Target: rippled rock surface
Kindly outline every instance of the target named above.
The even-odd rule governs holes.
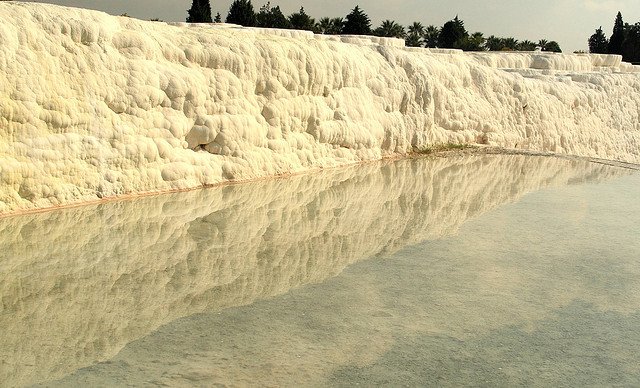
[[[637,67],[622,62],[618,56],[529,53],[497,54],[406,48],[401,40],[353,36],[327,37],[306,32],[240,28],[226,25],[195,25],[148,22],[91,11],[36,3],[0,2],[0,213],[97,200],[120,195],[198,187],[233,180],[243,180],[378,159],[427,148],[435,144],[482,144],[619,160],[640,163],[640,74]]]

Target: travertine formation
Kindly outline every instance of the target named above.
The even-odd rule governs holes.
[[[487,155],[372,163],[350,168],[325,170],[321,173],[185,192],[13,217],[0,217],[0,381],[10,386],[22,386],[59,378],[75,370],[115,356],[125,345],[180,317],[251,303],[257,299],[282,294],[295,287],[326,280],[356,261],[396,251],[410,244],[454,234],[465,221],[540,188],[608,179],[629,173],[625,170],[586,162],[545,157],[493,156]]]
[[[458,51],[405,48],[401,40],[350,36],[321,36],[306,32],[240,28],[236,26],[170,24],[110,16],[99,12],[34,3],[0,2],[0,213],[80,202],[126,194],[197,187],[232,180],[243,180],[382,158],[442,143],[476,143],[640,162],[640,74],[637,67],[622,63],[619,57],[536,53],[466,54]]]

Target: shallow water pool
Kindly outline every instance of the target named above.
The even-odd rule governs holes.
[[[145,385],[194,386],[229,385],[499,385],[640,385],[640,173],[579,160],[513,155],[472,155],[375,163],[293,177],[0,219],[0,380],[5,385],[98,386]]]

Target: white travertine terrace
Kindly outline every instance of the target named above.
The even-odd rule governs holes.
[[[606,180],[626,175],[628,170],[580,161],[513,155],[486,155],[374,163],[292,177],[101,204],[0,219],[0,329],[0,381],[9,386],[24,386],[58,379],[75,370],[115,356],[125,345],[179,318],[206,311],[214,311],[285,293],[303,284],[318,283],[336,275],[351,264],[380,254],[387,254],[420,241],[454,235],[466,221],[537,190],[547,187]],[[562,284],[566,298],[555,298],[553,303],[562,304],[583,292]]]
[[[0,214],[92,200],[126,194],[189,188],[232,180],[251,179],[400,155],[438,143],[474,143],[640,162],[640,74],[637,67],[620,62],[620,57],[534,53],[467,54],[454,50],[413,49],[404,47],[401,40],[358,36],[318,36],[307,32],[241,28],[237,26],[170,24],[110,16],[100,12],[33,3],[0,2]]]

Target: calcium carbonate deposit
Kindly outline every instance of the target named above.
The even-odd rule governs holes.
[[[405,48],[401,40],[350,36],[318,36],[308,32],[250,29],[226,25],[167,24],[112,16],[99,12],[32,3],[1,2],[0,13],[0,213],[67,204],[126,194],[187,188],[302,171],[400,155],[437,144],[456,143],[483,144],[620,160],[640,163],[640,69],[622,62],[619,56],[546,54],[542,53],[466,54],[458,51]]]

